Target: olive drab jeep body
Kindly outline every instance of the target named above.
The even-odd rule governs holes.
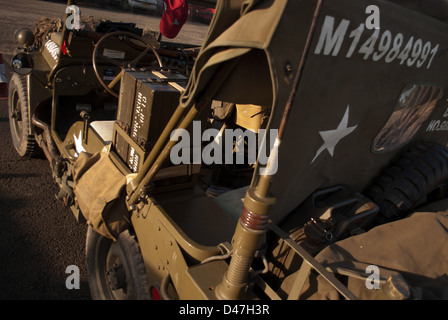
[[[18,73],[27,74],[11,80],[10,114],[13,140],[20,155],[29,156],[38,144],[47,157],[60,190],[58,197],[72,210],[78,221],[89,224],[86,245],[90,288],[94,299],[419,299],[448,298],[448,222],[446,193],[448,178],[448,111],[447,94],[448,2],[443,0],[420,1],[298,0],[219,0],[208,32],[200,50],[192,46],[166,43],[142,36],[142,30],[131,24],[100,25],[93,31],[66,29],[49,33],[40,46],[33,47],[31,41],[22,40],[22,50],[12,59]],[[255,145],[257,158],[253,161],[250,147]]]

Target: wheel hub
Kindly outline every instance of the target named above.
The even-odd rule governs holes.
[[[113,290],[117,290],[121,289],[125,290],[127,285],[126,280],[126,274],[123,265],[118,261],[117,261],[108,269],[107,273],[107,277],[108,283],[111,289]]]

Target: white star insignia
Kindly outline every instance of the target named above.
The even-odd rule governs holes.
[[[74,139],[76,155],[77,157],[82,152],[86,152],[82,144],[82,131],[80,131],[79,136],[80,137],[76,137],[76,135],[74,135]]]
[[[313,163],[318,156],[325,150],[328,150],[329,154],[333,157],[335,147],[339,142],[342,139],[347,136],[351,133],[356,129],[357,125],[351,127],[347,127],[348,123],[349,109],[348,105],[345,113],[339,125],[336,130],[320,131],[319,133],[324,141],[324,144],[317,150],[316,154],[311,163]]]

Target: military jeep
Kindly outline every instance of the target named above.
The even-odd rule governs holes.
[[[142,30],[131,24],[101,24],[93,31],[64,29],[51,33],[37,46],[31,34],[22,30],[17,36],[22,45],[12,63],[17,73],[11,80],[9,105],[12,138],[19,155],[29,156],[41,149],[50,163],[60,198],[80,223],[88,223],[86,250],[90,287],[93,299],[281,300],[289,299],[448,299],[448,202],[447,198],[448,160],[448,108],[444,67],[448,62],[448,2],[444,0],[416,1],[312,0],[219,0],[208,32],[201,48],[142,37]],[[377,27],[368,19],[379,19]]]

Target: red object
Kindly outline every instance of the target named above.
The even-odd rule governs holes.
[[[5,75],[5,71],[3,61],[2,54],[0,51],[0,99],[7,99],[8,97],[8,87],[7,80]]]
[[[67,54],[67,44],[65,39],[61,48],[62,53],[65,55]]]
[[[205,22],[210,23],[215,12],[215,8],[204,7],[200,6],[190,5],[190,14],[192,18],[204,21]]]
[[[154,286],[152,286],[151,289],[151,294],[152,300],[161,300],[161,297],[158,289]]]
[[[162,35],[168,38],[175,38],[178,34],[184,24],[187,20],[188,16],[188,5],[187,0],[164,0],[164,11],[161,19],[159,28]]]

